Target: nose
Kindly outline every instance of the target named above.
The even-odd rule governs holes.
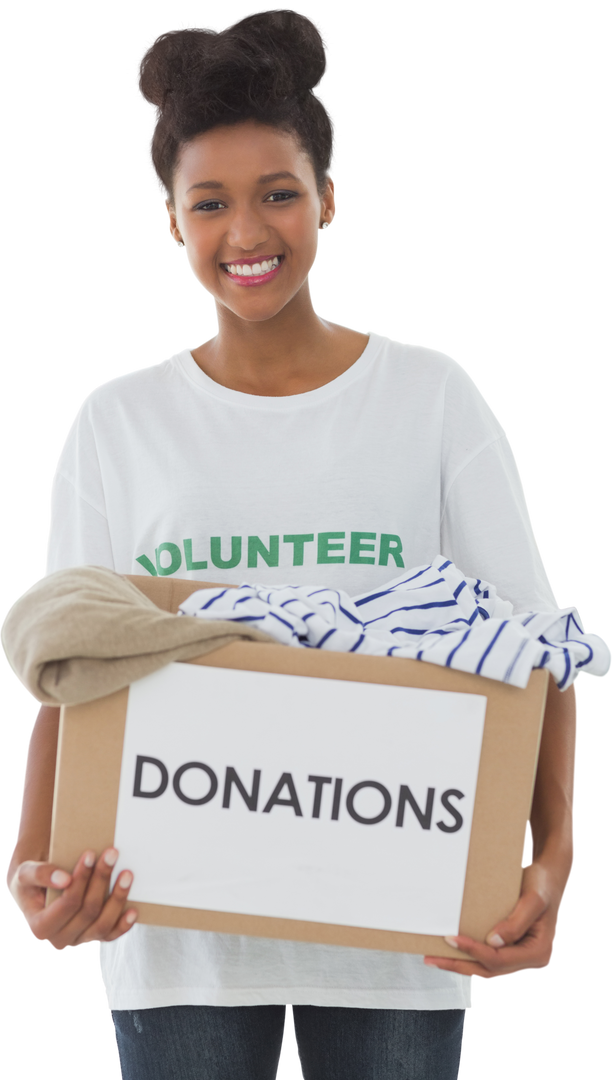
[[[227,234],[227,242],[230,249],[237,252],[256,252],[258,247],[262,250],[264,245],[268,244],[273,239],[266,222],[262,221],[257,211],[245,206],[244,210],[234,210]]]

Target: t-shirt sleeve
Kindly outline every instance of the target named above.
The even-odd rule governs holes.
[[[55,477],[52,495],[51,522],[47,556],[47,574],[58,570],[85,565],[102,566],[115,569],[107,519],[81,496],[74,486],[65,476],[58,472]]]
[[[103,487],[94,435],[89,416],[89,402],[86,402],[72,427],[61,455],[53,484],[51,504],[51,524],[47,555],[47,573],[82,565],[96,565],[115,569],[111,540],[106,512]]]
[[[533,533],[515,461],[506,438],[502,436],[484,449],[458,474],[449,491],[441,527],[442,553],[451,559],[467,576],[482,578],[495,585],[500,596],[512,602],[516,611],[537,610],[552,611],[558,607],[548,581]]]
[[[531,610],[553,611],[558,607],[546,574],[533,532],[516,463],[503,429],[473,383],[462,369],[454,367],[448,380],[443,467],[441,528],[441,553],[450,558],[466,576],[484,579],[494,585],[502,598],[510,601],[517,612]]]

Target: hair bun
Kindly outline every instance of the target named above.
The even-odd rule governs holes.
[[[173,199],[174,174],[182,145],[217,126],[255,121],[293,133],[312,161],[319,193],[326,191],[333,144],[333,129],[331,120],[319,98],[311,92],[323,76],[326,65],[324,44],[318,29],[308,18],[291,10],[257,12],[220,32],[204,29],[185,29],[162,34],[149,48],[140,64],[140,89],[146,99],[159,109],[151,146],[154,167],[169,197]]]

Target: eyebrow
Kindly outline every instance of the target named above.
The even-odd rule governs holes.
[[[281,171],[275,173],[267,174],[260,176],[256,183],[261,184],[266,184],[274,182],[278,180],[287,179],[300,183],[299,179],[295,175],[288,171]],[[195,189],[212,189],[216,190],[223,189],[224,185],[220,182],[215,180],[206,180],[194,184],[188,189],[187,193]]]

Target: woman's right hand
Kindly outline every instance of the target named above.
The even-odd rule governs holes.
[[[110,848],[104,851],[97,861],[93,851],[85,851],[79,859],[71,875],[48,862],[26,861],[17,866],[10,881],[10,890],[26,918],[34,935],[41,940],[48,940],[58,949],[95,940],[112,941],[126,933],[137,919],[137,910],[125,907],[134,875],[127,869],[120,874],[110,895],[106,896],[112,871],[118,856],[116,849]],[[47,887],[62,891],[60,895],[45,908]]]

